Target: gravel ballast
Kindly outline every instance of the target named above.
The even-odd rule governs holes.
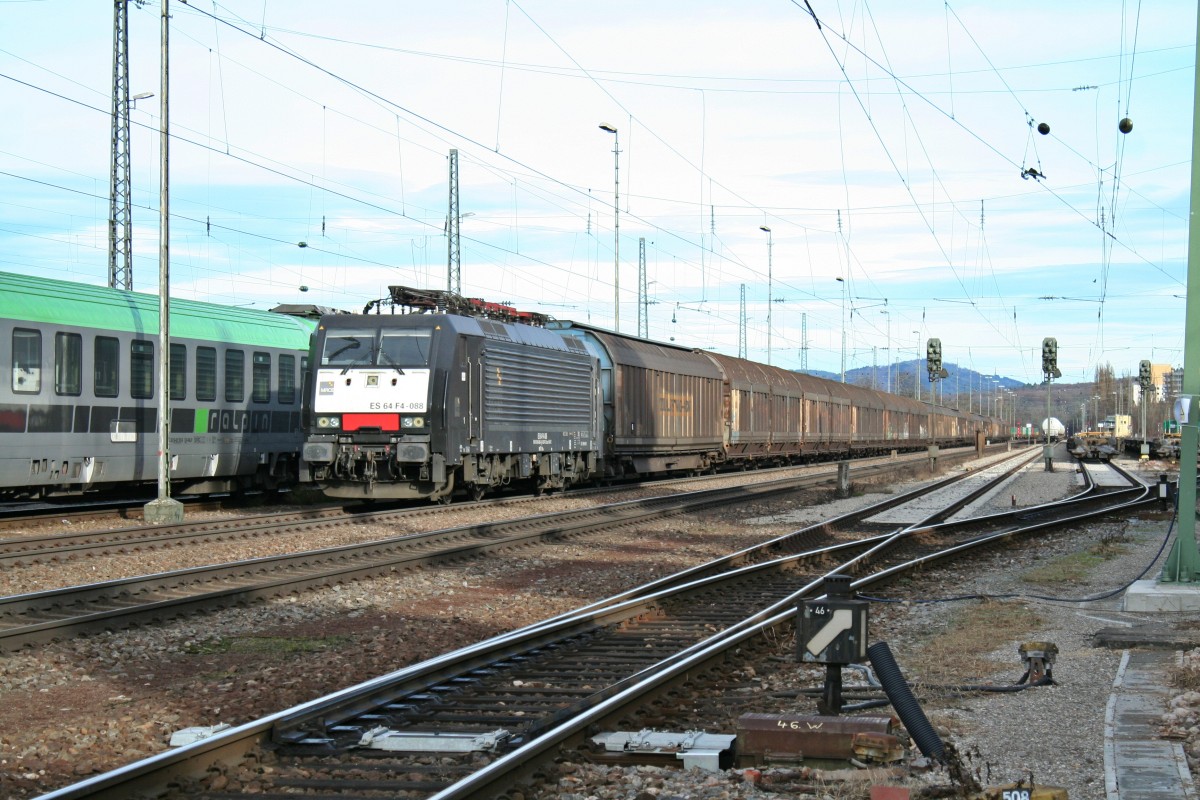
[[[871,492],[829,503],[830,491],[812,491],[709,513],[443,568],[360,582],[253,607],[163,625],[74,640],[0,658],[0,797],[27,798],[164,750],[171,732],[185,727],[244,722],[506,630],[522,626],[880,498]],[[1010,782],[1032,774],[1038,782],[1067,786],[1070,798],[1103,798],[1103,712],[1121,653],[1091,646],[1091,635],[1102,626],[1144,624],[1145,616],[1120,611],[1119,598],[1083,603],[1036,599],[1031,594],[1077,598],[1121,586],[1151,562],[1168,522],[1146,514],[1140,519],[1042,535],[1038,546],[991,551],[978,561],[888,590],[906,603],[872,605],[872,639],[886,639],[908,680],[919,685],[930,674],[931,642],[978,600],[933,604],[910,602],[953,594],[1024,595],[1005,599],[1029,615],[1029,628],[971,655],[992,668],[972,682],[1012,682],[1023,669],[1015,648],[1024,640],[1052,640],[1060,650],[1053,674],[1059,685],[1004,695],[920,691],[931,720],[963,754],[984,783]],[[594,766],[569,760],[558,766],[557,785],[530,788],[531,796],[618,798],[798,796],[796,786],[813,784],[812,774],[735,772],[707,775],[644,767]],[[12,571],[2,576],[8,594],[29,580],[41,587],[143,572],[179,566],[179,550]],[[1032,504],[1077,490],[1077,474],[1065,464],[1050,478],[1038,463],[981,504],[997,510]],[[1078,553],[1101,539],[1113,542],[1113,552],[1061,586],[1029,582],[1028,572]],[[756,672],[768,692],[796,686],[802,671],[794,663]],[[208,562],[263,552],[253,543],[236,543],[206,553]],[[829,797],[865,796],[870,781],[838,782]],[[935,769],[912,777],[916,786],[939,782],[943,776]],[[538,511],[580,501],[569,496],[546,499]],[[358,530],[355,538],[379,538],[396,532]],[[298,539],[285,547],[302,550],[317,545]],[[1172,622],[1189,626],[1197,621],[1183,614]]]

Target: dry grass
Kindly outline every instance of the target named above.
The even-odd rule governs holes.
[[[996,673],[1012,670],[1017,678],[1024,667],[1014,645],[1011,665],[1007,666],[993,657],[998,643],[1023,641],[1042,623],[1037,614],[1020,602],[984,600],[958,606],[945,628],[931,638],[923,647],[919,674],[909,679],[926,685],[986,682]]]
[[[1092,569],[1124,553],[1126,549],[1123,544],[1129,540],[1125,533],[1121,532],[1106,534],[1098,541],[1083,550],[1061,556],[1023,574],[1022,581],[1045,585],[1076,584],[1086,581]]]
[[[1183,664],[1171,668],[1168,673],[1170,684],[1182,691],[1200,691],[1200,662],[1192,658],[1186,658]]]

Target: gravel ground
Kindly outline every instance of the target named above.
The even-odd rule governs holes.
[[[543,548],[521,550],[496,558],[361,582],[254,607],[230,610],[172,624],[79,639],[0,658],[0,796],[22,799],[161,751],[173,731],[187,726],[243,722],[497,633],[562,612],[620,590],[880,498],[868,492],[835,503],[816,491]],[[1072,799],[1103,798],[1102,756],[1104,708],[1121,653],[1091,647],[1090,636],[1098,628],[1146,621],[1119,610],[1119,601],[1057,602],[1026,597],[1007,600],[1029,624],[1016,632],[963,638],[962,666],[940,638],[979,601],[931,604],[913,602],[871,606],[872,638],[887,640],[909,682],[944,683],[946,673],[975,682],[1011,683],[1024,669],[1015,649],[1021,641],[1050,640],[1060,648],[1053,674],[1059,685],[1004,695],[961,694],[922,688],[919,696],[931,719],[986,783],[1007,782],[1032,774],[1038,781],[1066,786]],[[979,563],[891,588],[890,594],[909,601],[965,593],[1084,596],[1120,586],[1148,565],[1165,532],[1167,520],[1147,518],[1043,535],[1038,548],[1011,548],[984,555]],[[864,778],[769,770],[704,775],[643,767],[599,767],[567,760],[534,796],[591,798],[746,797],[798,796],[799,788],[829,782],[816,796],[865,797]],[[21,591],[24,579],[44,587],[175,567],[191,556],[209,562],[265,552],[257,542],[205,547],[200,557],[183,550],[134,555],[5,573],[5,592]],[[1074,471],[1063,466],[1053,475],[1030,469],[985,504],[995,509],[1010,508],[1013,493],[1024,506],[1076,490]],[[1027,580],[1031,569],[1052,564],[1100,540],[1114,543],[1112,556],[1089,565],[1068,583],[1047,585]],[[794,665],[763,665],[757,672],[769,692],[800,685],[802,672]],[[887,777],[925,785],[945,781],[940,769]],[[544,500],[538,511],[584,500],[569,498]],[[312,539],[271,544],[289,549],[315,547]],[[354,531],[357,539],[396,534],[383,529]],[[478,519],[479,510],[457,512]],[[457,524],[439,517],[439,527]]]

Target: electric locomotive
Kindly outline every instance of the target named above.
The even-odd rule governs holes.
[[[556,335],[538,324],[510,323],[519,316],[513,308],[477,302],[469,308],[446,309],[446,293],[425,293],[393,286],[392,303],[427,312],[323,317],[314,338],[311,358],[314,372],[303,457],[306,475],[332,497],[449,500],[457,490],[477,499],[490,490],[522,481],[536,491],[557,490],[589,479],[597,467],[600,425],[596,361],[576,339]]]
[[[157,380],[159,313],[157,296],[0,272],[0,361],[9,364],[6,380],[0,381],[0,496],[10,499],[81,493],[119,485],[151,484],[157,481]],[[177,493],[211,493],[291,485],[298,477],[302,437],[300,426],[303,374],[314,320],[288,315],[174,299],[170,305],[169,396],[170,480]]]

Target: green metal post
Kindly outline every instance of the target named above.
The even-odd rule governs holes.
[[[1196,408],[1200,387],[1200,374],[1195,360],[1200,353],[1200,137],[1195,115],[1200,109],[1200,49],[1198,47],[1193,110],[1193,137],[1190,204],[1187,291],[1185,318],[1184,366],[1182,396],[1193,398],[1189,422],[1181,427],[1181,434],[1178,533],[1160,578],[1162,582],[1195,582],[1199,564],[1195,538],[1197,459],[1200,409]],[[1200,41],[1200,12],[1197,16],[1197,41]]]

